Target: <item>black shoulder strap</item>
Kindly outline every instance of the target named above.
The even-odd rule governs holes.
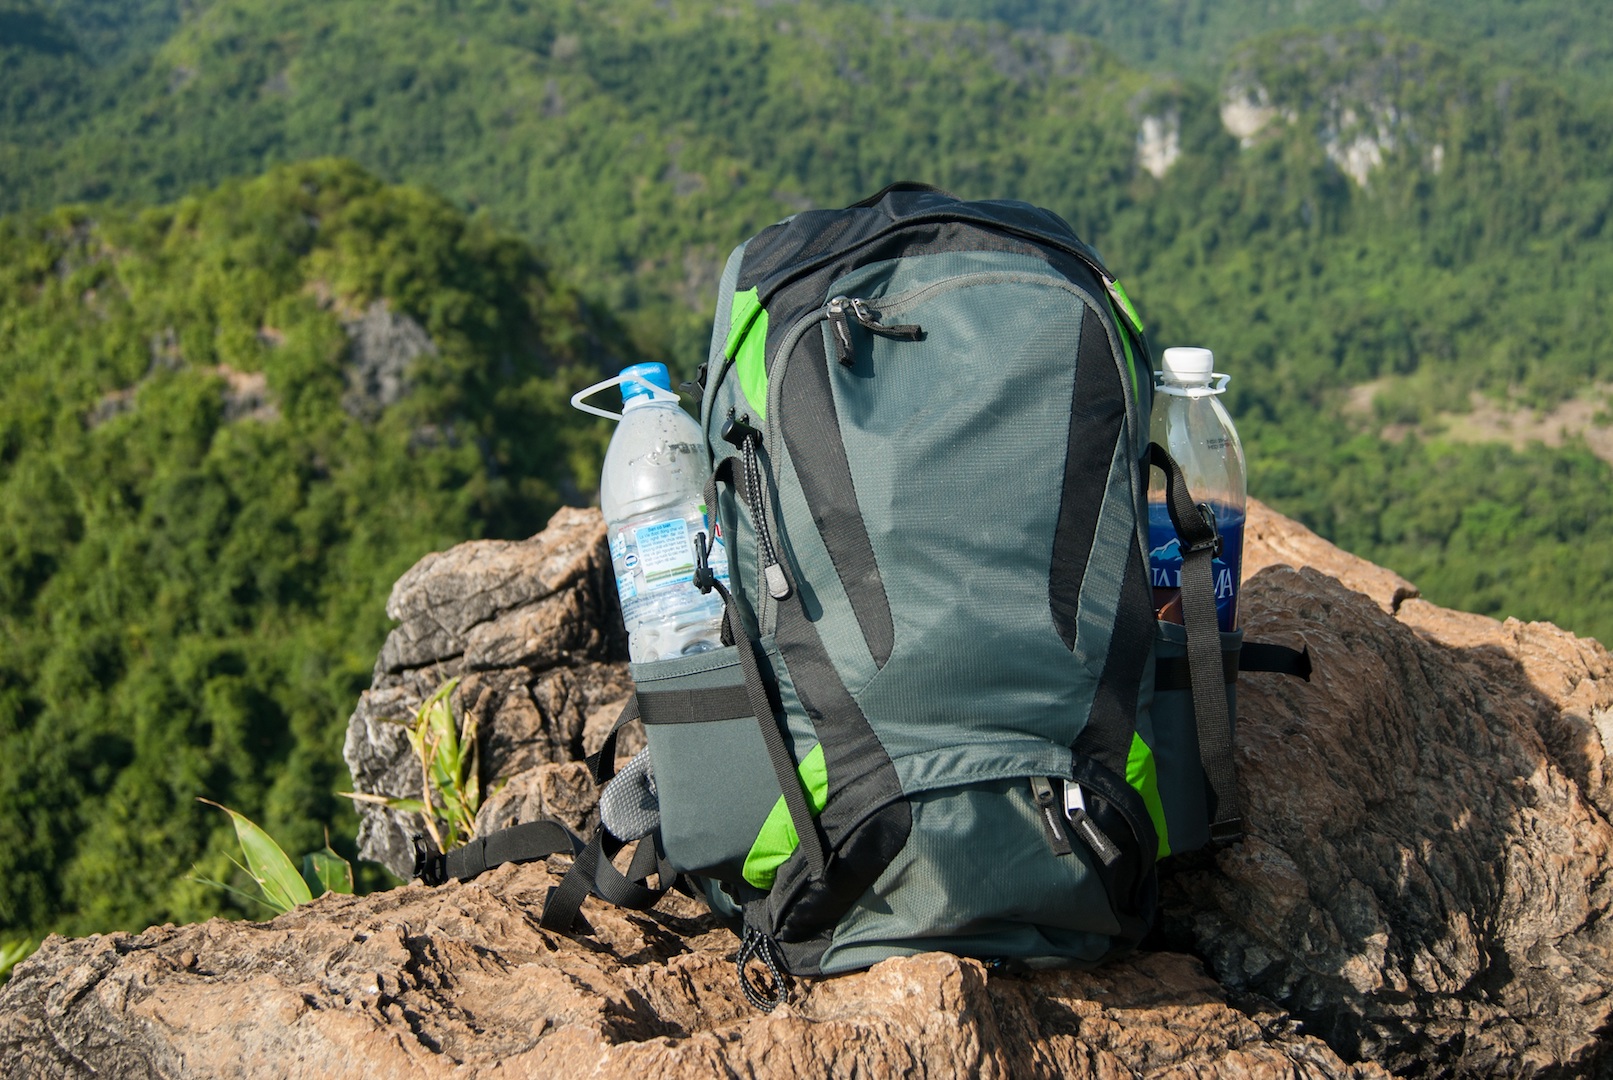
[[[611,859],[627,845],[599,825],[592,839],[585,843],[558,821],[543,819],[515,825],[471,840],[467,845],[444,854],[431,851],[423,837],[415,837],[415,876],[431,887],[441,885],[451,878],[464,882],[504,863],[525,863],[556,854],[572,853],[576,858],[560,884],[548,890],[540,925],[548,929],[569,932],[576,924],[582,903],[590,893],[618,906],[641,910],[654,906],[673,884],[678,875],[660,853],[657,833],[640,839],[626,875],[616,869]],[[615,744],[622,728],[641,714],[636,695],[627,702],[600,749],[586,760],[592,777],[602,787],[615,773]],[[645,883],[653,873],[659,877],[659,887],[652,888]]]

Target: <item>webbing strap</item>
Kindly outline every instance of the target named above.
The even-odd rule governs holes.
[[[815,875],[822,875],[826,861],[816,822],[811,813],[801,782],[797,765],[784,739],[778,718],[781,708],[775,705],[761,674],[757,653],[758,645],[747,635],[738,604],[721,582],[713,582],[713,586],[723,598],[727,625],[737,645],[746,689],[753,713],[756,717],[801,849]]]
[[[1242,836],[1241,804],[1238,796],[1217,618],[1212,563],[1219,546],[1219,536],[1211,514],[1194,503],[1179,466],[1163,447],[1150,443],[1150,463],[1164,472],[1167,479],[1167,507],[1180,542],[1182,564],[1180,581],[1188,663],[1201,761],[1206,780],[1211,839],[1226,842]]]
[[[560,884],[548,890],[540,923],[543,928],[567,933],[575,926],[582,904],[590,893],[611,904],[635,910],[646,910],[658,902],[675,880],[676,872],[660,854],[655,833],[640,840],[625,875],[616,869],[611,860],[625,845],[601,826],[586,846],[581,850]],[[660,887],[652,888],[644,883],[652,872],[659,875]]]
[[[465,845],[445,854],[432,852],[426,846],[423,838],[415,838],[416,862],[413,874],[428,885],[437,886],[452,878],[462,881],[469,880],[498,865],[534,861],[553,854],[578,852],[583,846],[581,840],[557,821],[540,820],[516,825],[482,836],[474,837]]]
[[[641,688],[637,695],[641,718],[646,725],[712,722],[752,716],[753,712],[748,691],[742,685],[692,690],[650,690]]]
[[[640,704],[636,694],[628,699],[612,728],[601,745],[600,749],[586,758],[590,774],[596,785],[602,787],[615,776],[615,749],[619,733],[623,727],[640,716]]]
[[[1244,641],[1237,664],[1240,671],[1280,673],[1298,677],[1308,682],[1313,669],[1308,645],[1301,650],[1273,643]]]
[[[1240,649],[1222,652],[1222,663],[1225,683],[1234,683],[1240,672],[1263,672],[1290,675],[1309,681],[1312,665],[1308,647],[1301,651],[1274,643],[1244,641]],[[1154,687],[1156,692],[1188,690],[1192,686],[1187,658],[1161,657],[1156,662]]]

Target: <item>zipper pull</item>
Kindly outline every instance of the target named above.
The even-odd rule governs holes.
[[[841,295],[831,299],[826,307],[827,316],[836,341],[839,363],[851,367],[855,360],[853,341],[849,328],[849,320],[853,320],[871,332],[888,338],[917,341],[923,337],[922,327],[916,324],[885,325],[880,322],[878,314],[869,307],[866,301]]]
[[[1072,854],[1072,849],[1060,821],[1060,815],[1050,779],[1043,777],[1030,777],[1030,784],[1049,843],[1055,856],[1063,856]]]
[[[922,327],[917,324],[899,324],[885,325],[879,321],[879,314],[868,307],[866,301],[854,298],[849,301],[854,316],[860,324],[872,332],[886,337],[904,340],[917,341],[923,337]]]
[[[1076,833],[1087,845],[1104,866],[1111,866],[1121,858],[1122,853],[1112,840],[1105,834],[1086,810],[1084,796],[1080,785],[1072,781],[1065,781],[1065,814]]]
[[[839,296],[829,300],[827,310],[828,320],[836,342],[838,363],[850,367],[854,361],[852,340],[847,319],[850,302],[847,297]]]

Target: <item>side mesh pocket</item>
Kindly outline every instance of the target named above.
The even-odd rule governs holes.
[[[737,647],[730,646],[706,653],[631,666],[649,749],[664,855],[675,869],[728,881],[741,882],[745,863],[780,798],[780,789],[759,723],[749,704]]]
[[[1179,624],[1160,622],[1156,629],[1155,691],[1148,729],[1139,732],[1128,767],[1128,781],[1141,793],[1160,834],[1159,857],[1200,849],[1210,841],[1207,785],[1200,754],[1189,679],[1185,629]],[[1220,633],[1229,720],[1236,732],[1236,682],[1243,631]]]

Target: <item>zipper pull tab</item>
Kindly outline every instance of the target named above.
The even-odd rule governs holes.
[[[1060,813],[1050,780],[1044,777],[1030,777],[1030,784],[1050,846],[1055,856],[1063,856],[1072,854],[1072,849],[1060,821]]]
[[[854,363],[853,344],[849,328],[847,315],[851,302],[847,297],[837,296],[828,302],[827,310],[828,320],[836,342],[838,362],[844,366],[850,366]]]
[[[1084,796],[1079,784],[1072,781],[1065,781],[1065,814],[1076,833],[1087,845],[1104,866],[1111,866],[1121,858],[1122,853],[1112,840],[1105,834],[1086,810]]]
[[[919,341],[923,335],[922,327],[917,324],[899,324],[885,325],[879,321],[879,314],[868,307],[866,301],[853,298],[850,302],[853,314],[859,324],[874,333],[890,338],[913,341]]]
[[[915,324],[892,325],[888,326],[881,323],[877,312],[873,311],[864,300],[842,296],[833,297],[828,303],[825,311],[837,344],[837,357],[840,364],[849,367],[855,363],[854,345],[849,326],[851,319],[872,333],[889,338],[917,341],[923,337],[922,327]]]

